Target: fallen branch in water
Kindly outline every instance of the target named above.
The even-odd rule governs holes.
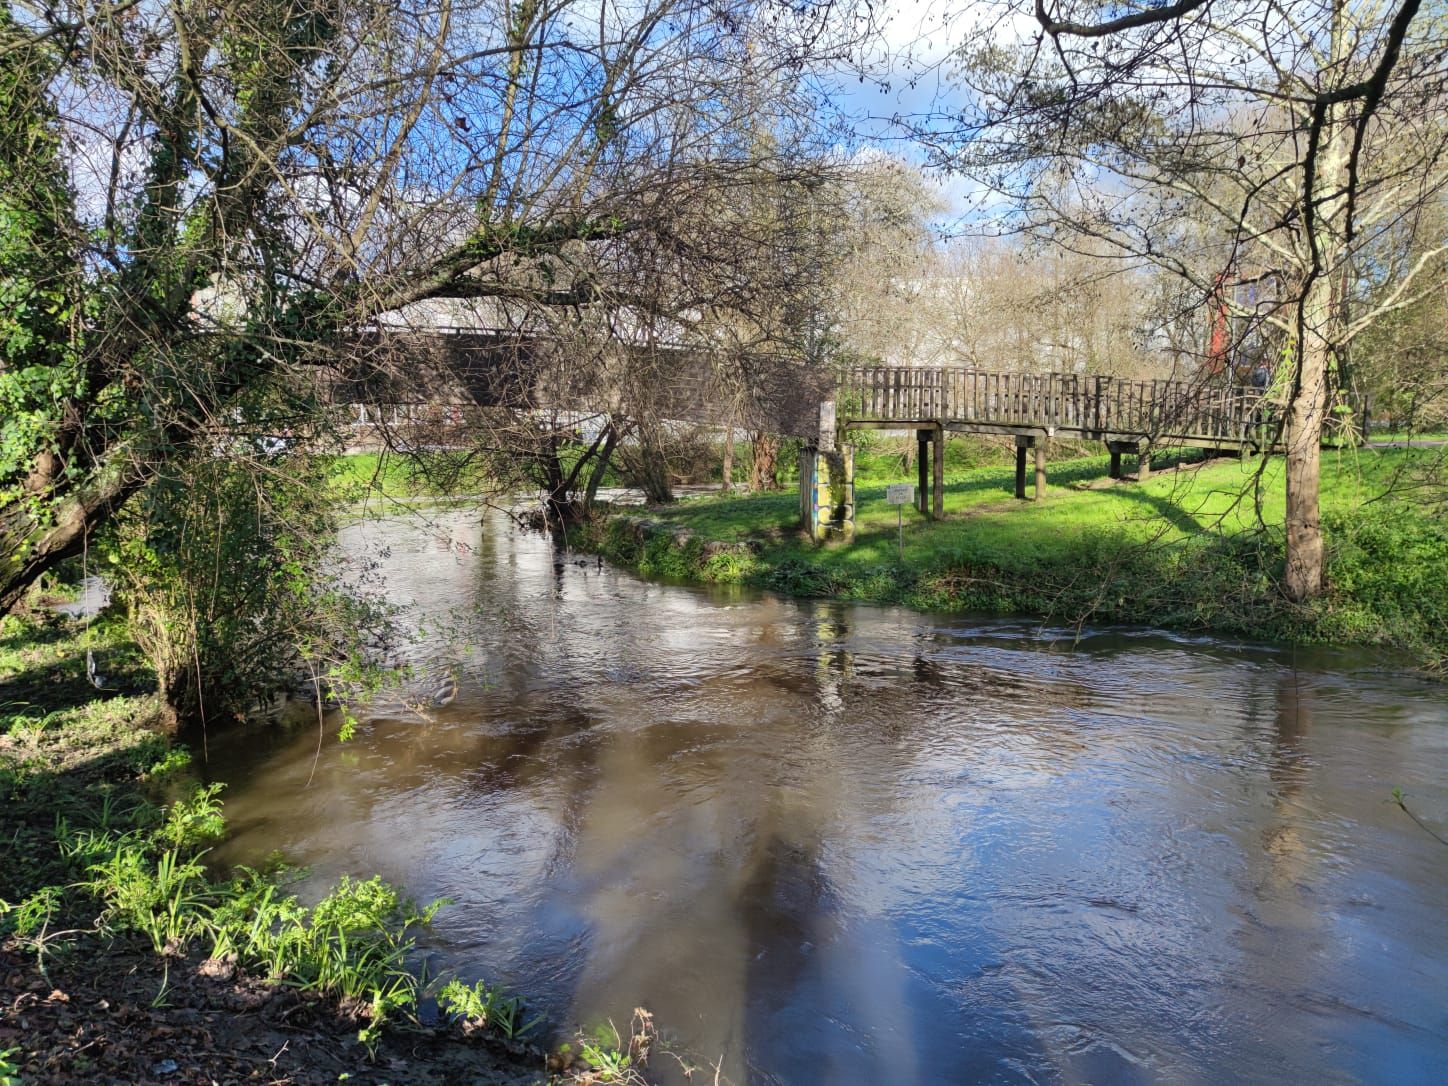
[[[1426,824],[1413,812],[1406,806],[1401,788],[1394,788],[1392,797],[1397,806],[1416,824],[1425,832],[1431,836],[1441,844],[1448,846],[1448,840],[1436,832]]]

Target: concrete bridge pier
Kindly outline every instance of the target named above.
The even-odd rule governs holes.
[[[1119,481],[1122,477],[1122,468],[1121,459],[1123,451],[1135,451],[1134,444],[1128,447],[1124,442],[1107,441],[1107,446],[1110,458],[1108,474],[1111,479]]]

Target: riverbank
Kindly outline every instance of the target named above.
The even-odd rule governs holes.
[[[627,1072],[628,1040],[548,1052],[534,1043],[523,1001],[493,988],[421,977],[413,953],[413,938],[445,902],[417,906],[378,879],[345,879],[317,904],[304,906],[287,889],[295,876],[279,861],[260,871],[214,872],[205,865],[207,849],[227,832],[219,789],[198,784],[187,749],[174,742],[142,661],[118,620],[102,618],[89,627],[43,610],[0,619],[0,834],[7,846],[0,872],[0,1080],[27,1084],[88,1082],[491,1083],[591,1082],[607,1066]]]
[[[650,510],[642,522],[634,509],[603,517],[582,533],[578,544],[643,575],[719,583],[744,583],[791,595],[899,604],[922,610],[1029,614],[1064,623],[1124,623],[1288,642],[1374,645],[1401,651],[1416,665],[1441,673],[1448,661],[1448,526],[1444,518],[1440,449],[1351,449],[1324,452],[1322,502],[1330,590],[1312,604],[1293,605],[1281,594],[1282,461],[1185,459],[1143,482],[1108,480],[1105,457],[1080,457],[1052,463],[1047,499],[1039,504],[1013,500],[1011,468],[991,463],[946,472],[945,519],[930,522],[906,507],[902,542],[895,508],[885,503],[886,484],[907,479],[897,459],[874,456],[856,480],[857,526],[854,542],[817,547],[798,531],[795,493],[709,497]]]
[[[334,457],[328,482],[334,495],[343,502],[401,500],[445,497],[450,494],[465,493],[473,494],[490,492],[495,485],[476,463],[461,468],[425,454],[407,454],[391,452],[357,452]]]

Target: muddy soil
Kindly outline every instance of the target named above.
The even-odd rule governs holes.
[[[541,1049],[485,1038],[463,1039],[454,1031],[419,1026],[390,1030],[372,1060],[356,1035],[361,1022],[342,1008],[196,958],[162,959],[143,946],[88,938],[45,956],[43,973],[33,954],[12,946],[0,948],[0,1053],[12,1048],[25,1086],[152,1083],[179,1086],[244,1083],[308,1086],[341,1082],[367,1084],[518,1086],[549,1081]]]

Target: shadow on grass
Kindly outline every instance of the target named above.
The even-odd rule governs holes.
[[[1149,492],[1137,486],[1124,486],[1115,492],[1130,501],[1149,507],[1155,515],[1169,523],[1184,535],[1190,537],[1204,534],[1209,530],[1190,513],[1185,510],[1170,497]]]
[[[947,475],[944,482],[944,494],[964,496],[998,493],[1005,499],[1014,495],[1014,467],[1009,464],[997,467],[972,469],[967,477]],[[1066,486],[1103,477],[1106,473],[1108,461],[1101,456],[1060,462],[1057,466],[1046,465],[1049,485]],[[883,499],[888,481],[871,481],[867,484],[856,483],[856,502]]]
[[[121,697],[143,694],[155,687],[149,675],[129,654],[120,652],[105,642],[88,649],[96,663],[97,687],[90,679],[86,645],[75,642],[73,650],[50,656],[25,668],[5,674],[0,685],[0,733],[8,732],[17,718],[31,719]],[[46,644],[55,645],[63,638],[50,638]]]
[[[76,623],[25,623],[5,638],[12,652],[37,651],[19,668],[0,673],[0,816],[0,840],[5,843],[4,863],[0,863],[0,898],[15,902],[43,886],[58,885],[79,877],[59,850],[58,839],[69,829],[102,828],[146,808],[137,777],[164,756],[168,743],[155,726],[159,719],[153,699],[138,696],[154,686],[131,655],[117,650],[104,636],[91,648],[100,666],[118,665],[101,690],[87,676],[86,646]]]
[[[65,884],[82,876],[59,848],[60,839],[75,829],[128,829],[153,816],[156,808],[145,793],[141,776],[164,756],[169,743],[155,725],[154,703],[148,698],[92,699],[66,706],[66,717],[57,728],[39,725],[0,706],[0,726],[6,727],[6,748],[0,752],[0,840],[5,841],[5,862],[0,865],[0,899],[17,902],[43,886]]]
[[[74,632],[66,621],[57,616],[47,616],[43,622],[28,622],[16,623],[14,627],[0,636],[0,652],[14,651],[51,645],[72,637]]]
[[[798,498],[794,492],[759,494],[731,494],[700,501],[691,501],[670,505],[650,506],[640,510],[621,509],[616,511],[627,515],[632,512],[654,517],[698,531],[712,538],[727,539],[745,538],[764,534],[771,535],[796,526],[798,518]]]
[[[648,514],[688,528],[708,538],[725,540],[752,539],[778,544],[797,527],[797,496],[788,491],[757,495],[720,495],[701,502],[648,508]],[[945,524],[965,525],[978,513],[1033,508],[1033,502],[1014,502],[1014,466],[1007,464],[994,467],[971,468],[965,476],[945,480],[947,510],[943,522],[909,523],[917,515],[906,509],[906,532],[933,531]],[[850,546],[858,561],[898,561],[894,517],[881,512],[889,481],[876,478],[867,482],[857,481],[855,490],[857,534]],[[1142,491],[1137,483],[1125,481],[1110,491],[1142,504],[1187,536],[1208,531],[1193,515],[1167,497]],[[1104,456],[1072,458],[1047,469],[1049,486],[1080,493],[1080,484],[1097,483],[1106,478],[1108,459]],[[1154,467],[1162,472],[1201,463],[1205,458],[1199,449],[1160,450],[1153,458]]]

